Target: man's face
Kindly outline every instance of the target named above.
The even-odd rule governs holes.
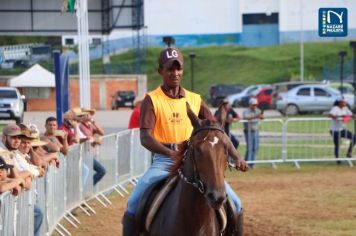
[[[18,149],[21,142],[21,137],[19,136],[4,136],[3,141],[5,145],[10,151],[15,150],[17,150]]]
[[[175,88],[179,86],[182,79],[183,71],[183,69],[178,62],[175,61],[170,68],[160,68],[159,71],[160,75],[162,76],[164,85],[168,86],[170,88]]]
[[[31,148],[31,141],[29,139],[23,138],[22,139],[19,147],[19,151],[24,154],[28,154]]]
[[[49,134],[54,134],[54,133],[57,129],[57,121],[49,121],[49,123],[48,121],[46,125],[45,129],[46,127],[46,132]]]
[[[0,171],[0,181],[3,181],[7,179],[7,169],[5,169],[1,168]]]

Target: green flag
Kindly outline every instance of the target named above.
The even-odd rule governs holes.
[[[74,13],[75,11],[75,0],[67,0],[67,8],[69,12]]]

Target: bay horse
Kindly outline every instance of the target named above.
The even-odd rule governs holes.
[[[224,180],[224,173],[227,167],[228,155],[228,138],[220,127],[219,123],[206,120],[201,120],[188,108],[188,115],[194,128],[192,135],[188,143],[184,153],[171,170],[172,175],[178,174],[180,178],[176,186],[165,199],[152,222],[150,229],[145,235],[164,236],[168,235],[173,236],[200,236],[231,235],[233,233],[221,232],[221,226],[215,212],[221,208],[227,197]],[[233,223],[230,222],[230,230]],[[226,228],[229,229],[229,222]]]

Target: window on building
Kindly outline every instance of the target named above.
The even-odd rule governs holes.
[[[278,13],[273,13],[269,15],[265,14],[261,13],[263,14],[243,14],[243,23],[244,25],[249,24],[277,24],[278,22]]]
[[[65,45],[74,45],[74,39],[72,38],[66,38],[65,41]]]
[[[101,38],[93,38],[92,40],[92,44],[95,45],[100,45],[101,43]]]
[[[34,88],[24,88],[24,94],[27,100],[28,99],[46,99],[50,97],[50,94],[51,88],[38,88],[32,87]]]

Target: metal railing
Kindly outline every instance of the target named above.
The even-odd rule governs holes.
[[[123,196],[128,193],[126,185],[130,183],[135,185],[139,176],[148,168],[151,162],[151,153],[141,146],[139,136],[139,130],[127,130],[103,137],[103,145],[92,148],[90,143],[72,146],[67,157],[61,156],[61,163],[59,168],[50,166],[45,177],[37,179],[32,189],[22,193],[19,197],[15,197],[8,193],[0,194],[0,235],[33,235],[33,205],[36,204],[42,211],[44,218],[41,229],[41,235],[48,235],[55,231],[62,235],[72,235],[59,221],[64,218],[70,224],[75,227],[80,223],[71,212],[75,208],[81,208],[88,216],[96,213],[88,204],[88,200],[95,199],[105,206],[111,204],[104,194],[113,190]],[[290,118],[285,120],[281,119],[270,119],[262,120],[259,129],[260,141],[256,160],[248,163],[271,163],[274,167],[277,163],[286,162],[293,162],[298,168],[300,162],[321,161],[335,161],[333,140],[329,132],[330,118]],[[93,158],[97,159],[106,168],[106,176],[93,188]],[[234,124],[233,133],[237,135],[240,142],[239,151],[243,155],[246,148],[245,135],[243,131],[243,121]],[[345,158],[345,150],[348,143],[344,142],[341,146],[341,156],[338,160],[347,161],[351,167],[356,158]],[[346,127],[353,132],[353,121]]]
[[[96,213],[88,204],[88,200],[95,199],[104,205],[111,203],[106,197],[105,193],[114,190],[122,196],[129,193],[126,189],[126,184],[136,182],[138,177],[149,167],[151,154],[139,143],[139,130],[126,130],[112,135],[104,136],[102,145],[95,148],[91,147],[91,143],[84,143],[80,145],[75,145],[71,147],[67,156],[60,156],[60,167],[49,166],[45,177],[36,179],[31,190],[23,192],[17,197],[12,196],[9,192],[4,193],[0,195],[0,235],[8,236],[9,235],[33,235],[34,229],[34,203],[40,208],[43,214],[43,220],[41,228],[41,235],[50,235],[53,231],[57,231],[61,235],[71,235],[69,231],[64,226],[60,224],[60,220],[64,219],[70,224],[75,227],[80,223],[71,212],[75,208],[81,208],[88,216]],[[95,158],[106,168],[106,174],[97,186],[93,187],[93,158]]]
[[[331,118],[321,117],[318,118],[314,117],[310,118],[304,118],[272,119],[261,120],[259,128],[259,142],[256,160],[247,162],[256,164],[261,163],[269,163],[276,167],[275,163],[292,162],[299,168],[300,162],[312,162],[331,161],[335,162],[333,139],[329,130],[331,122]],[[249,122],[246,120],[242,120],[234,124],[234,128],[231,132],[239,138],[240,145],[238,150],[242,158],[244,159],[247,147],[246,142],[246,137],[243,131],[244,127],[244,123]],[[352,158],[346,157],[346,152],[349,141],[341,138],[340,145],[340,156],[337,160],[346,162],[353,167],[352,161],[356,161],[355,154]],[[354,131],[354,121],[347,124],[346,128],[352,132]]]

